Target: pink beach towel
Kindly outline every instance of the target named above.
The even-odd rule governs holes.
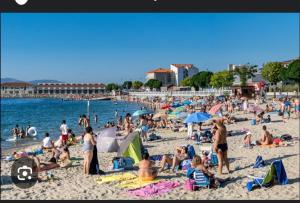
[[[159,195],[170,191],[170,190],[179,186],[180,184],[179,182],[165,181],[159,181],[161,182],[151,184],[146,186],[145,187],[133,190],[129,190],[128,193],[135,196],[142,197],[150,197],[155,195]]]

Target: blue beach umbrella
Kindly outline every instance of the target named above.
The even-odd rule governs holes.
[[[189,115],[188,114],[187,112],[181,112],[175,116],[177,117],[175,118],[181,119],[185,118]]]
[[[179,107],[184,105],[178,102],[175,102],[170,106],[174,108]]]
[[[204,112],[195,112],[197,113],[190,114],[184,121],[184,123],[191,123],[195,122],[196,123],[203,122],[210,119],[211,118],[213,117],[209,114]]]
[[[152,112],[144,109],[145,110],[138,110],[134,112],[132,116],[136,116],[135,117],[144,115],[149,114],[153,113]]]
[[[181,103],[185,105],[190,105],[192,102],[188,100],[186,100]]]

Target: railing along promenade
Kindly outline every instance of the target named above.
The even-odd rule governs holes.
[[[153,97],[158,96],[162,97],[175,96],[187,97],[200,96],[207,96],[212,95],[217,96],[224,95],[228,95],[232,94],[232,90],[218,90],[211,89],[213,90],[192,91],[153,91],[135,92],[129,92],[130,97],[131,96],[138,97]]]

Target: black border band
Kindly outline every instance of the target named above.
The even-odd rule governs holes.
[[[16,3],[15,0],[0,0],[0,12],[300,12],[300,0],[29,0],[25,5],[21,6]]]

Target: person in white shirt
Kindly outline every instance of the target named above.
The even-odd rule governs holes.
[[[67,127],[66,122],[67,121],[63,120],[61,125],[60,128],[62,139],[63,146],[64,144],[65,146],[68,139],[68,125]]]
[[[49,135],[49,133],[45,133],[45,137],[42,142],[43,142],[42,148],[45,149],[51,149],[55,146],[52,145],[54,144]]]

